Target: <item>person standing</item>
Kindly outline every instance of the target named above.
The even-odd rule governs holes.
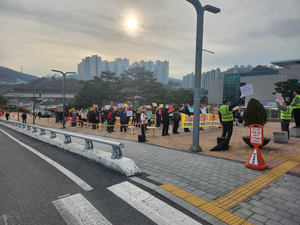
[[[293,109],[294,113],[294,117],[296,125],[296,126],[292,127],[295,128],[300,128],[300,99],[299,90],[295,90],[294,93],[295,96],[291,105]]]
[[[119,113],[121,126],[120,127],[120,131],[122,134],[123,130],[126,132],[126,116],[125,112],[126,114],[126,110],[125,108],[121,108]]]
[[[276,100],[277,108],[281,110],[281,131],[287,131],[288,133],[288,139],[290,140],[289,126],[291,118],[293,108],[292,110],[292,108],[289,101],[285,101],[283,106],[281,105],[280,104],[276,98]]]
[[[27,115],[24,111],[23,113],[22,116],[23,121],[21,122],[26,123]]]
[[[160,127],[161,122],[161,118],[162,112],[161,107],[159,106],[156,111],[156,127]]]
[[[233,128],[233,119],[234,121],[232,109],[238,105],[241,101],[243,97],[243,95],[241,95],[237,102],[231,105],[229,105],[229,101],[226,99],[223,100],[223,104],[219,109],[219,114],[222,122],[223,130],[222,137],[225,137],[227,133],[228,143],[229,145],[231,137],[232,136]]]
[[[167,108],[166,109],[166,104],[164,104],[164,106],[162,110],[162,121],[163,123],[162,136],[170,135],[168,134],[169,122],[169,112]]]
[[[177,105],[176,104],[175,109],[173,113],[173,118],[174,122],[173,131],[174,134],[179,134],[178,130],[180,118],[180,113]]]
[[[214,104],[210,104],[212,105],[208,106],[207,113],[211,115],[211,123],[212,125],[207,128],[212,129],[213,128],[214,120]]]
[[[145,133],[147,121],[147,110],[145,109],[143,109],[141,114],[140,115],[140,120],[142,124],[141,125],[141,132],[144,137],[145,135]]]
[[[38,112],[38,116],[40,120],[41,118],[41,112]]]
[[[187,103],[184,109],[183,113],[189,116],[189,118],[191,114],[188,108],[189,106],[189,104]],[[184,128],[184,132],[190,132],[189,128]]]
[[[5,115],[6,119],[7,121],[9,118],[9,113],[7,111]]]
[[[113,123],[113,118],[114,110],[112,109],[110,109],[107,116],[108,122],[108,130],[107,128],[108,133],[111,133],[112,131],[113,125],[112,127]]]

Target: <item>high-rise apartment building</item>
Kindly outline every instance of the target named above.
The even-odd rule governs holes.
[[[102,61],[101,57],[95,55],[91,57],[85,57],[85,59],[82,59],[82,62],[78,64],[78,80],[90,80],[95,76],[99,76],[101,73],[101,71],[108,71],[115,72],[117,76],[118,76],[126,70],[131,67],[138,66],[145,67],[145,69],[155,73],[158,82],[160,82],[164,84],[168,84],[169,72],[169,61],[156,61],[156,64],[152,61],[147,62],[143,61],[133,63],[130,67],[129,63],[129,59],[124,59],[118,58],[114,60],[116,61],[110,62],[106,61]]]
[[[187,75],[183,77],[183,81],[182,88],[187,89],[194,89],[195,76],[193,72],[192,73]]]

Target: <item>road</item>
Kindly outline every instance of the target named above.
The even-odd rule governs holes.
[[[0,225],[25,224],[114,224],[200,224],[209,224],[200,218],[194,215],[155,192],[129,179],[118,173],[85,158],[63,150],[59,148],[39,141],[0,125]]]

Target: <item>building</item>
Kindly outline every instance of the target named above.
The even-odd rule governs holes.
[[[155,73],[158,82],[160,82],[164,84],[168,84],[169,72],[169,61],[158,61],[158,59],[155,63],[152,61],[147,62],[143,61],[133,63],[130,67],[129,63],[129,59],[123,58],[125,59],[117,58],[113,62],[103,61],[102,58],[96,55],[90,57],[86,57],[79,63],[77,68],[78,80],[90,80],[95,76],[99,76],[101,73],[101,71],[110,71],[116,73],[117,76],[120,76],[120,74],[132,67],[136,66],[145,67],[145,69]]]
[[[194,86],[195,76],[193,72],[192,73],[187,75],[183,77],[183,81],[182,88],[187,89],[194,89]]]
[[[272,94],[275,92],[275,87],[276,87],[274,83],[291,79],[296,79],[300,80],[300,59],[296,60],[275,61],[270,63],[274,65],[272,68],[264,66],[258,66],[254,68],[248,72],[240,73],[225,74],[224,79],[214,80],[210,80],[209,85],[209,89],[208,100],[209,104],[222,104],[222,100],[226,98],[232,103],[239,99],[240,93],[240,87],[245,85],[252,84],[253,88],[254,94],[245,97],[245,103],[246,105],[251,98],[255,98],[263,103],[267,102],[267,104],[276,100],[276,95]],[[279,66],[279,69],[275,69],[275,66]]]

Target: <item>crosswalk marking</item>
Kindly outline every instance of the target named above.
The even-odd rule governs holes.
[[[194,225],[200,225],[202,224],[194,220],[183,213],[172,207],[143,190],[132,184],[126,181],[119,184],[114,185],[107,188],[116,195],[121,198],[133,207],[142,213],[150,219],[159,225],[171,224],[174,225],[178,224],[179,225],[185,224]]]
[[[85,197],[80,194],[76,194],[71,196],[57,200],[56,200],[52,202],[63,218],[68,225],[111,225],[111,223],[92,205]]]

